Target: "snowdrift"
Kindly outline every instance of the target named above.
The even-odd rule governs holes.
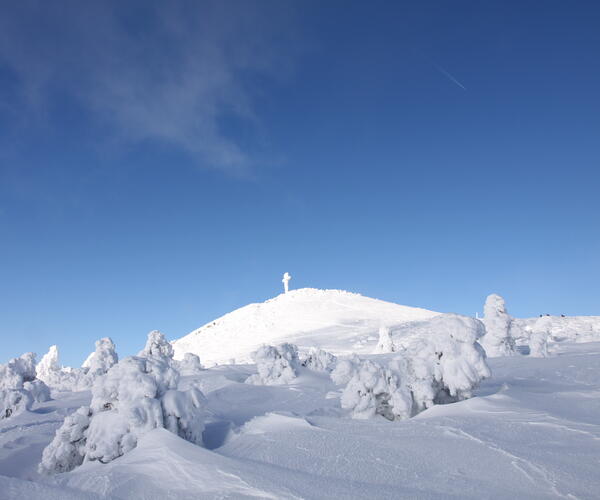
[[[233,358],[237,363],[251,362],[251,354],[264,344],[276,344],[287,342],[297,345],[301,350],[313,347],[321,348],[334,354],[371,353],[377,344],[378,332],[382,324],[393,329],[410,322],[428,319],[440,314],[429,310],[399,305],[340,290],[322,290],[306,288],[291,291],[261,303],[247,305],[207,324],[172,343],[176,359],[182,359],[185,353],[190,352],[198,355],[206,365],[229,363]]]

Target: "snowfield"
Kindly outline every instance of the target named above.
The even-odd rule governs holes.
[[[380,327],[385,326],[393,329],[410,322],[424,320],[434,317],[439,313],[423,309],[399,305],[340,290],[322,290],[306,288],[291,291],[261,303],[247,305],[211,322],[173,342],[176,359],[181,359],[186,352],[195,353],[206,365],[230,363],[232,359],[239,363],[251,362],[251,354],[263,344],[293,343],[302,349],[317,347],[335,354],[370,354],[376,346]]]
[[[86,384],[62,391],[64,378],[54,348],[37,372],[53,383],[51,399],[30,397],[28,405],[0,420],[0,499],[263,499],[533,498],[598,499],[600,484],[600,322],[592,318],[510,318],[499,295],[488,300],[493,334],[485,341],[485,323],[472,318],[404,307],[339,291],[301,290],[235,311],[209,325],[170,345],[161,333],[153,330],[139,354],[119,359],[109,338],[98,341],[94,357],[80,373],[95,373],[91,389]],[[31,391],[31,384],[46,387],[36,377],[31,353],[0,366],[4,391]],[[487,359],[479,341],[503,353]],[[194,356],[181,351],[184,339],[194,345]],[[235,356],[238,363],[213,362]],[[236,332],[245,318],[254,322]],[[217,331],[225,337],[220,347],[216,342]]]

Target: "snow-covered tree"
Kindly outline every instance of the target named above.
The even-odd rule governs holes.
[[[496,294],[492,294],[487,297],[484,307],[484,316],[483,321],[485,325],[486,332],[484,336],[481,340],[481,344],[489,357],[511,356],[516,353],[515,343],[510,331],[511,325],[511,319],[506,310],[504,298]]]
[[[311,347],[308,352],[301,356],[301,365],[310,369],[318,371],[324,371],[331,372],[335,367],[337,360],[336,356],[322,349],[314,347]]]
[[[173,348],[170,342],[167,341],[163,333],[157,330],[149,332],[145,348],[137,355],[143,357],[153,357],[161,359],[166,359],[173,360]]]
[[[203,369],[200,359],[198,356],[192,353],[185,353],[183,359],[176,362],[176,367],[180,374],[185,376],[188,375],[195,375],[201,372]]]
[[[353,418],[362,419],[371,418],[379,414],[389,420],[407,418],[411,416],[412,408],[412,399],[410,391],[400,378],[400,373],[389,368],[385,368],[380,365],[369,360],[365,360],[359,365],[343,391],[341,398],[341,406],[352,411]]]
[[[82,374],[81,370],[68,367],[62,367],[59,361],[59,350],[56,345],[52,345],[47,353],[42,358],[36,367],[37,378],[45,382],[51,389],[61,391],[73,391],[78,390],[78,385]]]
[[[473,390],[482,379],[490,376],[490,371],[485,360],[486,354],[477,341],[484,333],[483,324],[476,319],[450,314],[433,317],[427,324],[429,334],[409,339],[386,366],[369,360],[363,361],[356,357],[339,361],[330,378],[338,385],[346,384],[341,397],[341,406],[350,410],[353,418],[366,418],[379,414],[391,420],[406,418],[433,405],[461,400],[471,396]]]
[[[0,366],[0,419],[4,419],[31,409],[33,402],[43,402],[50,399],[50,389],[40,380],[36,379],[35,360],[35,353],[25,353],[21,357],[12,359],[7,363]]]
[[[77,370],[76,372],[78,379],[73,390],[83,390],[90,389],[97,378],[107,373],[110,368],[118,362],[118,356],[113,341],[108,337],[99,339],[95,343],[95,349],[87,358],[84,362],[81,369]]]
[[[535,321],[530,334],[529,341],[530,356],[542,358],[548,357],[548,339],[550,335],[552,324],[552,318],[547,316],[542,316]]]
[[[86,460],[97,460],[105,464],[135,448],[140,437],[154,428],[165,428],[192,442],[201,445],[204,426],[204,414],[205,400],[200,390],[195,387],[183,392],[177,390],[179,374],[171,365],[169,353],[164,349],[155,349],[157,345],[155,332],[150,333],[147,346],[152,347],[141,352],[148,355],[127,357],[111,367],[105,375],[98,378],[92,389],[92,399],[90,407],[83,407],[66,419],[53,440],[44,451],[39,470],[44,473],[68,472]]]
[[[395,352],[396,349],[392,339],[391,331],[389,327],[382,325],[379,329],[379,338],[378,343],[373,352],[375,354],[390,353]]]
[[[87,369],[86,374],[96,377],[104,374],[114,365],[118,363],[118,355],[116,351],[115,345],[110,337],[105,337],[95,341],[95,351],[89,355],[84,364]]]
[[[285,343],[277,346],[261,346],[252,356],[256,364],[258,373],[249,377],[245,382],[256,385],[278,385],[289,384],[297,375],[297,369],[299,365],[298,351],[296,345]]]

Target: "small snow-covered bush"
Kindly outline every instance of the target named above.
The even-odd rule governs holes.
[[[374,362],[367,360],[359,364],[354,374],[348,383],[341,396],[341,404],[343,408],[351,409],[353,418],[363,419],[370,418],[376,415],[381,415],[390,420],[410,417],[412,409],[412,399],[411,394],[406,385],[402,383],[399,372],[389,368],[385,368]]]
[[[84,362],[80,370],[76,371],[78,379],[75,385],[75,390],[85,390],[91,388],[97,378],[107,373],[110,368],[118,362],[118,357],[114,343],[109,337],[99,339],[95,343],[95,349]]]
[[[297,375],[297,369],[299,365],[298,351],[296,345],[285,343],[278,346],[261,346],[252,356],[256,364],[258,373],[249,377],[245,382],[256,385],[278,385],[289,384]]]
[[[165,428],[196,444],[202,444],[202,432],[204,428],[204,416],[205,398],[196,386],[184,392],[176,390],[180,374],[172,367],[172,351],[163,349],[159,337],[151,331],[146,348],[140,354],[146,355],[127,357],[111,367],[106,374],[97,378],[92,389],[92,399],[90,407],[84,407],[66,419],[53,440],[44,451],[39,470],[43,473],[56,473],[71,470],[87,460],[97,460],[105,464],[135,448],[140,437],[154,428]]]
[[[183,375],[195,375],[201,372],[203,369],[200,359],[198,356],[192,353],[185,353],[183,359],[175,362],[177,370]]]
[[[36,379],[35,360],[35,353],[26,353],[18,358],[14,358],[4,365],[0,365],[0,419],[4,419],[31,409],[33,402],[43,402],[50,399],[50,392],[48,387],[40,380]]]
[[[339,361],[330,378],[338,385],[346,384],[341,397],[341,407],[351,410],[353,418],[367,418],[378,414],[392,420],[409,417],[435,404],[448,403],[468,398],[482,379],[490,376],[490,371],[485,360],[485,352],[477,342],[484,332],[484,326],[476,319],[452,314],[446,314],[435,317],[427,322],[429,334],[408,339],[391,361],[385,366],[369,360],[362,361],[356,357]]]
[[[87,368],[87,375],[97,376],[105,374],[111,367],[118,363],[118,354],[117,356],[115,345],[110,337],[105,337],[95,341],[95,351],[89,355],[84,364],[84,368]]]
[[[481,344],[485,349],[487,356],[491,357],[510,356],[516,354],[515,341],[511,334],[511,319],[506,310],[504,298],[496,294],[492,294],[487,297],[484,307],[484,315],[483,322],[485,326],[486,332],[481,340]]]
[[[204,428],[204,409],[206,405],[206,399],[200,389],[195,386],[193,386],[186,391],[168,390],[162,398],[162,402],[164,423],[164,427],[173,433],[178,435],[184,439],[199,445],[203,443],[202,435]]]
[[[395,346],[392,339],[391,332],[390,328],[382,325],[379,329],[379,338],[378,343],[373,352],[374,354],[389,353],[395,352],[396,350]]]
[[[530,356],[542,358],[548,357],[548,338],[549,338],[552,326],[552,320],[549,316],[544,316],[537,319],[531,330],[529,340]]]
[[[322,349],[314,347],[311,347],[308,352],[301,356],[301,365],[307,368],[318,371],[324,371],[331,372],[335,367],[337,360],[336,356]]]
[[[162,359],[167,359],[172,360],[174,354],[172,345],[166,339],[163,333],[157,330],[149,332],[145,348],[137,355],[144,357],[152,357]]]

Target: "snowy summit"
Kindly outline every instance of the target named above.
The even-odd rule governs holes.
[[[440,313],[419,308],[400,305],[341,290],[324,290],[305,288],[290,291],[262,303],[250,304],[210,322],[187,335],[173,342],[176,359],[181,359],[187,351],[196,354],[208,365],[227,363],[234,358],[238,363],[251,361],[251,355],[260,345],[284,342],[291,342],[302,348],[318,347],[336,354],[371,353],[377,344],[382,325],[392,329],[411,322],[429,319]]]

